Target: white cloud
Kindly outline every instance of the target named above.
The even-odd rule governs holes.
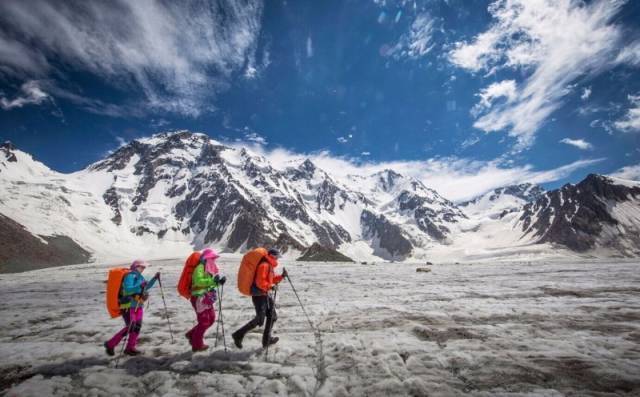
[[[601,162],[603,158],[581,160],[548,170],[535,170],[532,165],[510,166],[498,159],[490,161],[482,161],[453,157],[431,159],[423,161],[363,162],[359,159],[333,156],[329,151],[324,151],[307,154],[295,153],[283,148],[268,151],[263,148],[253,148],[261,155],[267,157],[276,169],[282,169],[296,164],[307,158],[311,159],[315,164],[348,184],[347,175],[368,175],[387,169],[392,169],[404,175],[416,178],[448,199],[459,202],[473,198],[495,188],[524,182],[543,183],[556,181],[567,177],[577,170]]]
[[[348,138],[346,138],[342,136],[341,136],[337,138],[337,141],[340,143],[346,143],[348,142]]]
[[[582,139],[576,139],[564,138],[558,142],[562,143],[576,147],[582,150],[589,150],[593,149],[593,145],[590,143]]]
[[[119,147],[122,147],[127,145],[128,143],[126,139],[122,137],[118,136],[115,137],[115,138],[117,142]]]
[[[623,48],[617,56],[616,61],[618,63],[628,64],[634,66],[640,66],[640,40],[631,43]]]
[[[621,168],[610,175],[610,176],[625,179],[640,181],[640,163],[635,165],[627,166]]]
[[[245,65],[247,59],[255,52],[263,5],[256,0],[240,3],[230,0],[223,0],[214,6],[206,1],[196,1],[185,7],[181,2],[157,2],[153,0],[96,2],[64,2],[7,0],[0,2],[0,21],[3,27],[0,36],[0,73],[27,78],[62,74],[69,69],[89,72],[120,88],[137,87],[147,107],[153,110],[175,112],[194,117],[210,108],[210,103],[215,94],[228,86],[232,73]],[[10,58],[4,55],[12,53],[15,57]]]
[[[42,90],[40,82],[35,80],[24,83],[20,88],[21,94],[12,99],[7,99],[0,91],[0,107],[4,110],[10,110],[16,108],[20,108],[26,105],[33,104],[40,104],[50,99],[50,95]]]
[[[430,52],[434,46],[432,42],[435,21],[428,13],[424,13],[417,16],[412,24],[409,32],[401,36],[398,42],[386,55],[392,55],[397,58],[403,58],[405,57],[415,59],[422,57]]]
[[[627,110],[627,113],[620,119],[614,122],[614,127],[624,132],[640,132],[640,94],[636,95],[628,95],[628,99],[633,106]]]
[[[461,147],[463,149],[465,149],[474,145],[480,141],[480,138],[476,136],[471,136],[462,142]]]
[[[250,132],[245,134],[245,140],[260,145],[267,145],[267,140],[262,136],[254,132]]]
[[[472,108],[472,114],[478,114],[485,110],[490,108],[497,99],[505,98],[506,103],[511,103],[517,96],[516,82],[513,80],[505,80],[500,82],[494,83],[487,87],[481,90],[479,94],[477,94],[480,98],[480,102]]]
[[[360,155],[365,156],[370,156],[371,153],[367,151],[364,151],[360,153],[362,154]]]
[[[591,87],[585,87],[583,90],[583,91],[580,98],[584,101],[588,99],[591,95],[592,91]]]
[[[477,119],[474,126],[486,132],[508,130],[509,135],[517,139],[516,151],[532,146],[537,131],[550,115],[561,106],[564,96],[570,92],[567,88],[574,80],[588,78],[613,65],[611,60],[621,38],[621,28],[610,23],[624,1],[597,0],[588,4],[571,0],[498,0],[490,5],[489,10],[495,22],[485,31],[476,36],[470,43],[458,42],[448,56],[452,63],[471,72],[485,71],[489,75],[501,69],[519,69],[527,76],[515,91],[516,95],[511,101],[485,108],[486,112]]]
[[[309,35],[307,38],[306,45],[306,50],[307,58],[309,58],[313,57],[313,46],[312,39]]]

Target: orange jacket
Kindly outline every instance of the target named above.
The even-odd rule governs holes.
[[[274,270],[278,265],[277,260],[268,258],[265,258],[256,268],[255,284],[257,288],[264,292],[268,291],[275,285],[282,281],[283,277],[280,275],[275,275]]]

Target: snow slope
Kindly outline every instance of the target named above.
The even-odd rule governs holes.
[[[102,291],[108,265],[78,265],[49,270],[0,276],[0,319],[1,388],[6,396],[103,396],[126,395],[174,396],[217,395],[386,396],[390,395],[473,396],[628,396],[640,394],[640,298],[638,262],[611,262],[517,263],[431,266],[431,273],[418,273],[411,264],[343,264],[285,263],[306,310],[321,332],[314,336],[289,285],[281,285],[278,295],[279,318],[274,331],[282,340],[270,349],[268,358],[258,350],[260,333],[249,333],[242,352],[231,346],[230,333],[249,319],[253,310],[249,299],[236,293],[233,275],[225,287],[223,316],[229,352],[219,345],[204,353],[192,354],[182,334],[194,323],[191,306],[174,292],[181,259],[153,262],[148,272],[162,271],[169,313],[176,339],[172,344],[158,289],[153,292],[139,344],[145,356],[121,359],[120,369],[114,368],[114,360],[106,356],[100,344],[120,328],[120,321],[107,318]],[[224,257],[220,267],[230,276],[236,273],[238,258]],[[213,346],[216,326],[208,330],[207,341]]]

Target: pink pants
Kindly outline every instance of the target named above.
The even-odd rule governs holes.
[[[129,330],[131,331],[127,341],[126,349],[131,350],[135,349],[142,323],[143,315],[143,308],[142,306],[135,309],[122,309],[121,312],[122,317],[125,323],[125,327],[115,334],[107,343],[108,347],[112,349],[116,347],[125,336]]]
[[[206,294],[201,297],[191,297],[191,303],[197,315],[197,323],[186,335],[189,339],[192,347],[196,349],[202,348],[204,345],[204,335],[207,329],[211,327],[215,321],[216,317],[214,306],[214,302],[212,294]]]

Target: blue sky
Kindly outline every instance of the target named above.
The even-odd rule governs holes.
[[[186,129],[203,132],[232,144],[249,144],[278,162],[305,154],[332,168],[356,170],[399,167],[456,200],[505,184],[531,180],[552,187],[582,179],[589,171],[640,178],[640,2],[632,1],[509,0],[505,1],[430,0],[426,1],[193,1],[187,6],[167,1],[68,2],[7,0],[0,3],[0,139],[9,140],[52,168],[64,172],[76,171],[98,160],[125,142],[163,130]]]

